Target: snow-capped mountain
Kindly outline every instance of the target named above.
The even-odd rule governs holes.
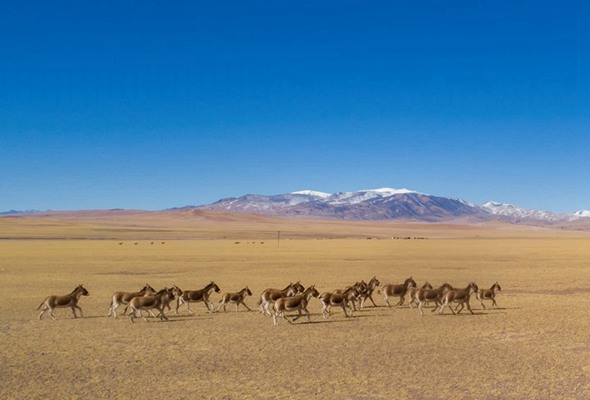
[[[578,211],[572,214],[560,213],[555,213],[548,211],[521,208],[515,205],[496,202],[492,201],[489,201],[484,204],[481,207],[492,214],[520,220],[527,219],[539,220],[549,222],[559,222],[570,221],[585,217],[590,217],[590,212],[586,210]]]
[[[562,214],[523,208],[514,205],[490,201],[480,206],[461,199],[455,199],[431,195],[408,189],[380,188],[346,192],[328,193],[311,190],[305,190],[276,195],[260,195],[250,194],[235,198],[227,198],[198,208],[217,210],[275,215],[342,219],[347,220],[411,220],[431,222],[444,221],[466,217],[482,221],[495,220],[518,223],[551,224],[572,221],[590,216],[590,211],[584,210],[569,214]]]
[[[331,218],[350,220],[384,220],[407,219],[434,222],[468,216],[483,217],[489,214],[477,206],[460,199],[452,199],[430,195],[407,189],[381,188],[348,192],[340,192],[331,194],[309,190],[293,192],[285,194],[265,196],[249,194],[238,198],[228,198],[199,208],[240,212],[250,212],[274,215]]]
[[[296,206],[302,203],[308,203],[316,201],[321,201],[327,197],[325,193],[310,191],[302,191],[270,196],[252,194],[248,194],[238,198],[230,198],[222,199],[208,206],[201,206],[200,208],[214,209],[243,212],[250,212],[268,214],[280,214],[280,210]]]
[[[521,208],[511,204],[500,203],[493,201],[488,201],[481,206],[492,214],[519,219],[529,218],[548,221],[567,220],[568,216],[561,214],[557,214],[547,211],[542,211],[538,210]]]

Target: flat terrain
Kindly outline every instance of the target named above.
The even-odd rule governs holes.
[[[155,217],[86,217],[82,219],[47,218],[17,219],[0,218],[3,236],[19,240],[0,240],[0,383],[0,399],[136,398],[165,396],[174,399],[295,399],[299,398],[356,399],[437,399],[452,396],[457,399],[590,399],[590,238],[589,234],[491,226],[348,224],[264,220],[200,219],[196,222],[180,218],[167,224]],[[458,287],[473,281],[486,288],[498,281],[503,289],[497,296],[499,308],[484,309],[472,298],[475,314],[439,315],[426,310],[425,317],[407,306],[387,308],[380,293],[375,295],[376,307],[369,305],[348,319],[337,309],[329,319],[322,318],[319,300],[311,300],[311,324],[302,318],[291,325],[282,319],[277,326],[256,311],[257,296],[267,287],[283,287],[294,281],[315,285],[320,292],[335,289],[376,276],[383,283],[400,283],[411,275],[420,285],[426,280],[437,286],[446,281]],[[202,302],[190,305],[195,314],[190,317],[184,305],[176,316],[173,309],[168,322],[106,318],[110,297],[116,290],[138,291],[146,282],[157,289],[175,284],[184,289],[200,289],[213,279],[225,293],[248,285],[254,294],[246,300],[252,311],[207,313]],[[57,320],[38,320],[36,308],[48,294],[67,294],[82,282],[91,295],[80,299],[85,318],[74,319],[69,309],[56,309]],[[390,237],[413,237],[403,241]],[[221,294],[212,294],[216,304]]]

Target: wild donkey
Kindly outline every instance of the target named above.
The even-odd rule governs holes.
[[[363,293],[366,293],[368,289],[368,284],[365,281],[357,282],[352,286],[348,286],[343,289],[336,289],[330,293],[335,296],[344,295],[347,306],[355,311],[357,311],[356,303],[359,302],[359,309],[361,308],[360,305],[362,298]],[[334,297],[335,300],[338,297]],[[329,313],[329,306],[328,311]]]
[[[412,307],[413,309],[413,304],[417,304],[415,297],[415,295],[418,289],[417,287],[412,287],[408,289],[407,293],[409,301],[408,303],[411,309]],[[432,285],[428,282],[425,282],[423,286],[420,288],[425,289],[433,289]]]
[[[405,296],[409,288],[412,288],[418,286],[411,276],[402,284],[387,284],[382,287],[382,291],[384,296],[384,300],[390,308],[392,307],[389,301],[389,297],[399,296],[400,299],[398,303],[395,304],[395,306],[400,306],[404,304]]]
[[[366,287],[364,291],[360,293],[360,299],[361,297],[360,306],[361,310],[364,306],[364,304],[367,299],[371,300],[371,301],[375,307],[377,307],[376,303],[375,303],[373,298],[372,295],[375,289],[379,286],[380,286],[381,282],[374,276],[369,282]]]
[[[483,300],[490,300],[492,301],[492,305],[498,307],[498,306],[495,300],[496,290],[501,291],[502,290],[498,282],[497,282],[492,285],[490,289],[481,289],[476,293],[476,297],[480,302],[482,306],[483,310],[484,309],[486,308],[483,302]]]
[[[178,309],[182,304],[186,304],[188,310],[191,315],[193,314],[189,304],[191,302],[203,302],[209,312],[215,311],[214,310],[213,304],[209,301],[209,297],[212,292],[220,293],[220,288],[212,281],[202,289],[198,290],[190,290],[182,291],[182,295],[178,297],[177,302],[175,313],[178,314]],[[178,287],[176,287],[179,291]]]
[[[278,324],[276,317],[281,316],[291,324],[292,322],[288,320],[285,314],[287,312],[298,311],[299,315],[294,318],[293,322],[298,319],[303,316],[302,311],[306,313],[309,322],[310,320],[310,313],[307,306],[312,297],[318,297],[319,293],[315,288],[313,284],[301,294],[296,296],[278,298],[274,304],[273,310],[274,312],[272,316],[274,325]]]
[[[76,309],[80,311],[80,317],[83,317],[82,310],[77,304],[81,295],[88,296],[89,292],[80,283],[70,294],[64,295],[53,295],[46,298],[37,308],[38,311],[42,306],[46,306],[38,316],[39,320],[48,311],[53,320],[57,320],[52,311],[56,308],[71,308],[74,318],[77,318]]]
[[[243,304],[250,312],[252,310],[245,304],[244,300],[246,296],[250,296],[253,294],[247,286],[240,291],[235,293],[225,293],[219,303],[220,304],[217,310],[218,311],[223,307],[225,313],[226,307],[228,303],[236,305],[236,311],[238,311],[239,304]]]
[[[136,292],[127,292],[119,291],[114,293],[110,304],[107,316],[111,316],[113,313],[115,318],[118,318],[117,311],[118,307],[122,305],[126,305],[126,306],[123,312],[123,316],[127,312],[127,308],[129,301],[133,298],[138,296],[151,295],[157,292],[147,283],[140,291]]]
[[[132,324],[137,312],[143,310],[151,310],[155,309],[159,311],[160,320],[169,319],[164,314],[164,307],[167,302],[174,299],[174,295],[172,289],[164,288],[155,294],[151,295],[135,297],[129,302],[130,309],[129,319]],[[141,316],[144,320],[148,321],[146,317]]]
[[[445,283],[436,289],[418,289],[415,294],[414,297],[418,303],[418,308],[422,316],[424,315],[423,311],[423,307],[426,303],[433,302],[437,305],[432,311],[433,313],[440,306],[442,297],[446,292],[453,289],[452,285]]]
[[[457,289],[448,291],[443,295],[442,300],[440,306],[440,310],[439,314],[442,314],[445,306],[449,305],[449,309],[450,308],[453,314],[457,314],[461,312],[466,303],[467,307],[471,314],[474,314],[470,306],[469,301],[471,294],[479,292],[478,286],[474,282],[470,282],[466,288],[462,289]],[[453,302],[459,303],[457,307],[458,311],[453,310],[450,304]]]
[[[288,286],[281,290],[281,289],[268,288],[261,293],[260,299],[258,303],[259,307],[260,313],[265,314],[265,313],[271,316],[270,307],[276,300],[282,297],[294,296],[304,291],[303,285],[299,281],[295,284],[291,283]]]
[[[325,292],[319,295],[319,298],[323,305],[322,310],[323,317],[327,319],[330,315],[332,306],[342,308],[344,312],[346,317],[352,317],[351,303],[354,307],[354,301],[359,295],[358,290],[354,286],[350,286],[344,291],[336,290],[332,292]],[[349,315],[347,309],[351,310]]]

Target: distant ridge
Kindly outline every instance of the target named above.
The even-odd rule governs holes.
[[[35,214],[43,212],[44,211],[34,210],[7,210],[9,211],[4,211],[0,212],[0,215],[16,215],[31,214]]]

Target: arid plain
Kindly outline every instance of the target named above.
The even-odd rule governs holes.
[[[290,399],[313,398],[338,399],[590,399],[590,233],[581,231],[563,231],[510,225],[355,223],[328,221],[304,221],[180,210],[175,212],[151,213],[121,211],[72,213],[0,218],[0,340],[0,399],[138,398],[209,399]],[[257,312],[257,297],[266,287],[285,287],[289,282],[300,281],[306,286],[314,284],[320,292],[336,289],[375,276],[383,283],[401,283],[411,275],[420,285],[426,281],[436,286],[446,282],[459,287],[473,280],[482,288],[499,281],[503,290],[497,294],[498,308],[483,309],[475,297],[470,301],[475,314],[439,315],[427,310],[424,316],[406,304],[395,308],[386,307],[381,294],[375,294],[376,308],[371,303],[348,319],[336,308],[329,319],[323,319],[319,300],[310,300],[311,324],[302,318],[291,325],[282,319],[277,326]],[[106,317],[111,295],[117,290],[134,291],[148,283],[156,289],[177,284],[181,289],[198,289],[215,280],[223,293],[237,291],[247,285],[254,294],[245,301],[253,310],[207,313],[203,303],[191,303],[192,317],[184,306],[166,322]],[[85,318],[74,319],[69,309],[56,309],[57,320],[37,319],[37,307],[48,295],[69,293],[81,282],[91,294],[79,300]],[[222,294],[211,295],[216,305]]]

